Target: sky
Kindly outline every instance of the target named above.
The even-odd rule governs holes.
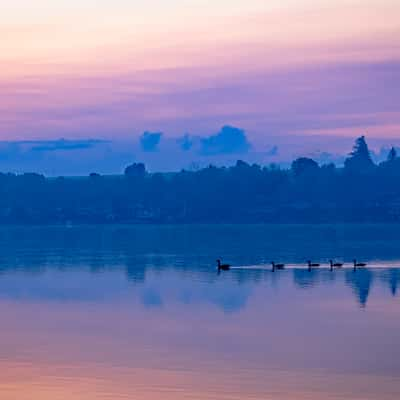
[[[36,168],[48,173],[80,173],[95,166],[99,159],[104,160],[104,172],[114,172],[129,160],[146,159],[154,168],[172,169],[210,161],[228,162],[242,153],[255,161],[268,162],[269,158],[286,159],[301,153],[310,154],[325,152],[336,154],[348,152],[355,137],[364,134],[379,147],[400,144],[400,6],[399,0],[284,0],[274,2],[262,0],[71,0],[14,0],[1,5],[0,24],[0,162],[9,169]],[[206,152],[202,141],[220,134],[225,126],[242,131],[247,145],[232,148],[229,144]],[[144,132],[161,134],[155,148],[149,151],[141,141]],[[33,150],[30,141],[53,141],[50,149]],[[72,160],[81,165],[74,171],[64,167]],[[219,140],[235,141],[237,137],[224,134]],[[65,141],[72,141],[72,148],[65,149]],[[187,140],[189,148],[182,149],[182,140]],[[82,149],[82,141],[88,141]]]

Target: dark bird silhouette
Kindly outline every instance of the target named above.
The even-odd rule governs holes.
[[[221,270],[225,271],[230,270],[231,265],[229,264],[221,264],[221,260],[219,258],[217,261],[218,271],[222,271]]]
[[[319,267],[321,265],[318,263],[312,263],[309,259],[308,262],[308,269],[311,270],[311,268]]]
[[[276,263],[272,261],[271,263],[272,265],[272,271],[275,272],[275,270],[283,270],[285,268],[285,264],[278,264],[280,263],[276,264]]]
[[[357,268],[358,267],[365,267],[368,265],[365,263],[358,263],[355,258],[353,261],[354,268],[354,272]]]
[[[343,267],[343,263],[334,263],[332,262],[334,261],[330,260],[330,267],[331,271],[335,268],[339,268]]]

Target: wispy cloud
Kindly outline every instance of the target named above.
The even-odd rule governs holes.
[[[355,131],[363,131],[370,136],[400,136],[400,113],[396,107],[400,100],[400,92],[396,84],[400,79],[400,62],[393,61],[384,63],[338,64],[323,65],[277,71],[256,72],[249,74],[219,76],[212,86],[204,71],[191,70],[149,71],[139,74],[114,77],[93,77],[88,80],[77,80],[60,77],[58,81],[40,82],[33,79],[15,85],[3,85],[0,103],[0,137],[37,137],[39,133],[43,137],[52,137],[55,131],[58,136],[83,136],[128,138],[133,134],[145,131],[150,126],[161,127],[163,131],[176,135],[181,132],[191,132],[192,136],[212,131],[227,123],[243,128],[251,137],[268,138],[274,135],[324,134],[353,136]],[[146,90],[141,90],[140,83],[146,82]]]
[[[13,142],[22,145],[31,146],[31,151],[44,152],[69,151],[91,149],[96,146],[102,144],[110,143],[110,141],[96,139],[80,140],[75,140],[59,139],[61,140],[47,141],[25,141]]]

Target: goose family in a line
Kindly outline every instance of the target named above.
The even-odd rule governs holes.
[[[231,269],[231,265],[229,264],[223,264],[219,258],[217,261],[217,265],[218,271],[227,271]],[[276,263],[273,261],[271,262],[272,268],[273,273],[277,270],[281,270],[285,269],[285,264],[281,263]],[[344,265],[344,263],[337,262],[333,262],[333,260],[329,260],[330,270],[332,271],[336,268],[342,268]],[[362,262],[358,262],[355,258],[353,261],[353,267],[354,271],[358,268],[362,268],[367,266],[367,264]],[[320,267],[320,264],[311,262],[311,260],[307,261],[308,270],[311,271],[312,269]]]

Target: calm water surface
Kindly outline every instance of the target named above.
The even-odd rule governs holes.
[[[0,399],[5,400],[184,399],[279,399],[396,399],[400,399],[400,227],[392,226],[203,226],[84,227],[62,228],[0,228]],[[331,258],[348,262],[348,268],[331,272],[326,267],[310,272],[304,266],[307,259],[325,264]],[[217,275],[215,268],[215,258],[233,263],[234,269]],[[354,272],[349,264],[353,258],[370,263],[368,269]],[[288,264],[288,269],[273,273],[269,264],[271,260]]]

